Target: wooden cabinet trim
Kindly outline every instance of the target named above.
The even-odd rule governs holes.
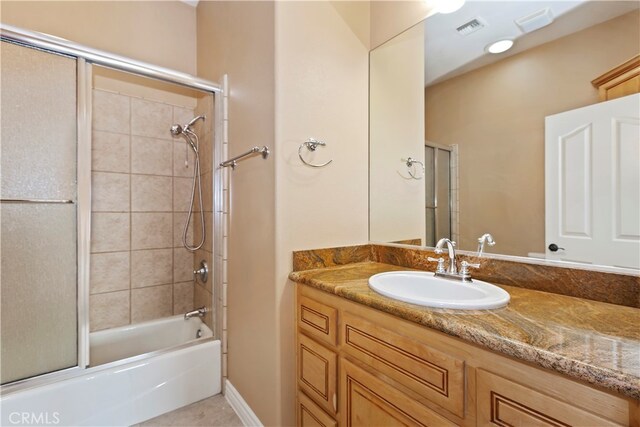
[[[337,427],[337,422],[332,417],[325,412],[307,396],[300,389],[298,392],[297,418],[298,420],[297,425],[303,427],[308,427],[304,422],[304,414],[306,414],[316,422],[318,426],[329,427]]]
[[[353,347],[386,365],[396,370],[427,387],[441,394],[446,397],[449,397],[448,386],[448,370],[432,363],[422,358],[399,347],[393,345],[366,332],[351,325],[347,324],[345,327],[345,344]],[[385,359],[379,355],[370,351],[351,339],[351,332],[359,334],[376,343],[392,350],[423,365],[427,368],[437,372],[440,376],[439,384],[432,383],[405,369],[400,366]]]
[[[337,410],[335,403],[336,397],[335,397],[337,386],[337,355],[332,351],[326,348],[320,344],[303,335],[298,335],[298,383],[301,389],[305,391],[309,397],[316,401],[319,405],[329,412],[335,414]],[[305,365],[305,359],[312,363]]]
[[[297,303],[298,307],[297,311],[299,328],[314,337],[334,347],[337,342],[337,309],[313,300],[304,296],[300,296]]]
[[[565,402],[560,401],[535,389],[512,380],[482,369],[477,369],[477,378],[478,425],[485,425],[490,424],[502,426],[518,425],[522,424],[558,427],[567,427],[574,425],[620,426],[623,424],[615,423],[591,412]],[[575,395],[574,399],[580,399],[581,395]]]
[[[341,404],[342,410],[341,425],[345,427],[353,425],[350,422],[353,416],[352,397],[357,393],[374,406],[393,417],[403,418],[403,425],[412,424],[420,426],[455,426],[455,424],[424,406],[409,398],[401,392],[377,378],[365,370],[346,360],[342,360],[340,385],[341,389]]]

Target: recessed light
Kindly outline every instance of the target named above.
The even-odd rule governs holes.
[[[435,0],[435,9],[438,13],[447,14],[452,13],[460,9],[464,4],[466,0]]]
[[[496,54],[502,53],[508,50],[512,47],[514,43],[513,40],[509,39],[504,39],[495,42],[487,46],[486,49],[489,53]]]

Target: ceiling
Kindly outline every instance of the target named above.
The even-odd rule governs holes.
[[[639,8],[640,1],[589,1],[583,0],[529,1],[523,0],[491,1],[468,0],[462,8],[452,14],[435,14],[425,20],[425,87],[500,60],[504,58],[600,23]],[[549,7],[555,20],[549,25],[525,35],[513,21]],[[506,52],[499,54],[487,54],[484,48],[493,42],[505,38],[515,39],[514,46]],[[459,35],[456,28],[479,16],[487,25],[483,28],[466,36]]]

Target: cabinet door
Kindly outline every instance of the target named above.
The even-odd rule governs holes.
[[[332,417],[327,414],[301,391],[298,392],[297,413],[297,425],[300,427],[336,427],[337,423]]]
[[[478,426],[488,426],[492,425],[505,426],[528,426],[551,427],[584,426],[616,426],[620,425],[558,400],[525,386],[511,381],[483,370],[477,370],[477,406]],[[577,394],[574,398],[580,398]]]
[[[298,340],[298,383],[300,388],[309,396],[331,414],[335,414],[337,410],[336,384],[337,380],[337,357],[335,353],[307,337],[303,335],[299,335]]]
[[[452,422],[433,412],[396,389],[345,359],[341,359],[340,379],[341,387],[340,391],[341,399],[341,426],[349,426],[455,426]]]

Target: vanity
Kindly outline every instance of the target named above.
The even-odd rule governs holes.
[[[382,296],[369,288],[368,281],[372,275],[384,272],[414,270],[434,252],[423,250],[369,245],[365,248],[345,248],[295,253],[291,280],[296,282],[297,422],[299,426],[381,426],[385,425],[476,426],[486,425],[515,426],[637,426],[640,421],[640,330],[640,309],[501,284],[511,297],[508,307],[493,310],[467,311],[422,307]],[[621,293],[638,286],[638,277],[621,278]],[[585,278],[598,279],[593,272],[585,272]],[[573,270],[556,274],[577,274]],[[482,278],[496,281],[496,275]]]
[[[296,287],[297,424],[301,426],[385,426],[389,425],[474,426],[640,426],[640,163],[639,8],[634,2],[457,2],[460,10],[433,14],[369,52],[369,245],[294,252],[292,280]],[[396,271],[420,271],[411,280],[436,272],[440,277],[463,275],[486,282],[495,301],[457,306],[455,298],[438,308],[412,304],[462,294],[443,282],[423,280],[424,288],[389,274],[376,283],[373,275]],[[447,241],[448,267],[443,255],[442,241]],[[507,41],[504,51],[492,48]],[[451,268],[456,252],[460,263]]]

